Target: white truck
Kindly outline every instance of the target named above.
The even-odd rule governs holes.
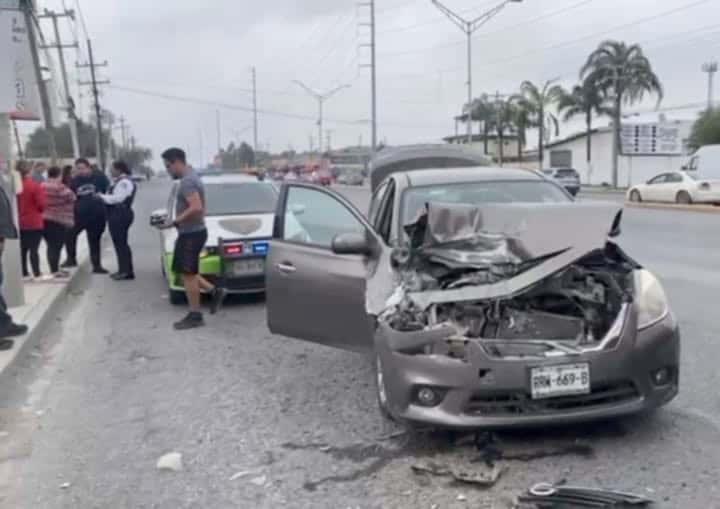
[[[720,180],[720,145],[706,145],[701,147],[689,157],[687,162],[681,169],[685,171],[699,179]]]

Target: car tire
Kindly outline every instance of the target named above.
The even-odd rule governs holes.
[[[681,204],[685,204],[687,205],[692,204],[692,199],[690,195],[685,191],[679,191],[676,196],[676,203]]]
[[[639,203],[642,202],[642,198],[639,191],[635,189],[631,191],[629,198],[631,202],[635,202]]]
[[[185,291],[171,290],[170,288],[169,293],[169,302],[173,305],[181,305],[187,303]]]
[[[378,405],[381,415],[387,420],[395,422],[397,421],[390,411],[388,406],[387,395],[384,382],[384,377],[380,358],[376,353],[374,360],[374,368],[376,391]]]

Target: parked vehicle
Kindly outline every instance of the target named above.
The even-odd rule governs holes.
[[[681,170],[693,175],[700,179],[720,180],[720,145],[707,145],[701,147],[690,156],[686,164],[682,166]]]
[[[336,180],[338,184],[361,186],[364,182],[364,178],[361,171],[347,171],[340,173]]]
[[[578,172],[571,168],[552,168],[542,170],[542,173],[549,177],[554,179],[568,191],[571,195],[576,196],[580,189],[580,177]]]
[[[680,171],[660,174],[652,178],[645,183],[634,186],[627,191],[627,199],[632,202],[666,202],[683,204],[700,203],[720,203],[720,178],[715,180],[699,180],[697,175],[689,172]]]
[[[406,161],[384,155],[388,166],[373,165],[372,197],[367,218],[341,194],[294,181],[282,187],[267,264],[267,320],[271,332],[326,345],[373,353],[378,403],[382,412],[393,419],[451,428],[541,425],[610,418],[657,408],[673,399],[678,391],[680,334],[659,279],[627,256],[612,240],[619,234],[621,206],[609,202],[574,202],[556,182],[530,171],[478,166],[461,168],[453,161],[444,165],[426,149],[427,159]],[[302,230],[299,234],[288,218],[296,218]]]
[[[265,291],[265,260],[272,231],[274,215],[278,193],[276,186],[268,181],[260,181],[254,176],[244,175],[204,176],[206,200],[206,224],[208,232],[208,242],[200,257],[200,275],[213,282],[220,280],[230,293],[255,293]],[[173,229],[159,229],[161,270],[167,281],[171,303],[176,304],[184,301],[184,290],[180,276],[172,271],[172,260],[177,231]],[[152,225],[158,225],[174,218],[178,186],[175,182],[167,204],[167,208],[153,212],[150,221]],[[232,264],[223,264],[224,254],[233,255]],[[225,241],[227,253],[219,252],[220,239]]]

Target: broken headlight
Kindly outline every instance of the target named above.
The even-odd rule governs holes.
[[[638,329],[641,330],[651,326],[664,318],[668,313],[669,309],[665,293],[659,280],[649,271],[643,269],[634,271],[634,277],[635,299],[637,305],[638,315]]]

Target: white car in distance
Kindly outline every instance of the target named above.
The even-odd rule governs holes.
[[[720,180],[708,180],[700,178],[700,176],[683,171],[677,171],[660,174],[652,178],[645,183],[633,186],[627,191],[627,199],[631,202],[665,202],[682,204],[703,203],[709,203],[720,204]]]

